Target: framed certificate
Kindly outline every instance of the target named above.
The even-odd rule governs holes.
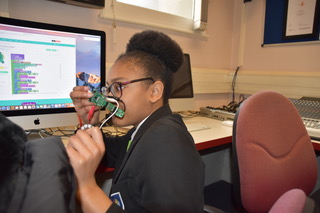
[[[284,23],[284,28],[283,39],[288,40],[286,39],[309,38],[319,38],[319,33],[318,29],[319,23],[319,4],[320,0],[285,0]]]

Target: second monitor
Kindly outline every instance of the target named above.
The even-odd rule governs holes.
[[[184,60],[181,66],[177,72],[174,75],[172,90],[172,93],[170,97],[169,102],[170,106],[173,111],[177,111],[194,110],[195,106],[194,99],[194,93],[193,88],[192,73],[190,55],[185,53],[184,56]]]

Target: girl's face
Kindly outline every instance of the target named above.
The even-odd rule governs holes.
[[[139,81],[122,86],[122,95],[119,102],[121,109],[125,109],[125,114],[123,118],[113,117],[113,123],[117,126],[126,126],[131,125],[136,126],[145,118],[162,105],[162,100],[154,102],[154,85],[159,82],[152,84],[152,82]],[[108,86],[115,82],[125,82],[143,78],[150,77],[144,75],[143,71],[136,66],[131,63],[119,60],[121,61],[116,61],[110,70],[107,76],[107,84]]]

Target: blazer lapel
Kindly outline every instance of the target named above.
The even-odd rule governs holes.
[[[113,183],[116,183],[126,164],[133,150],[139,139],[138,140],[136,136],[135,138],[131,143],[131,145],[125,155],[119,168],[115,174],[114,175],[113,179]]]
[[[133,152],[134,148],[139,141],[142,136],[148,129],[153,123],[162,117],[172,113],[168,105],[166,105],[160,108],[151,115],[150,116],[140,127],[134,137],[133,142],[132,140],[131,145],[125,155],[122,161],[121,165],[117,171],[114,175],[113,179],[113,183],[115,183],[118,181],[119,177],[128,161],[132,152]]]

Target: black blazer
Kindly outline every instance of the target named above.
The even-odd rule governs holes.
[[[159,212],[163,213],[170,212],[193,212],[203,212],[204,165],[200,156],[195,147],[194,141],[187,129],[180,116],[172,113],[167,104],[156,111],[142,124],[134,138],[128,151],[126,151],[127,144],[134,130],[130,130],[124,137],[109,138],[105,137],[106,149],[106,153],[105,162],[110,166],[115,166],[115,171],[110,196],[112,200],[123,208],[127,212]],[[107,212],[123,212],[121,208],[114,204]]]
[[[75,176],[63,143],[59,137],[48,137],[26,142],[24,149],[24,162],[20,169],[14,188],[14,192],[12,199],[6,212],[11,213],[33,213],[37,212],[56,213],[72,213],[76,212],[76,178]]]

